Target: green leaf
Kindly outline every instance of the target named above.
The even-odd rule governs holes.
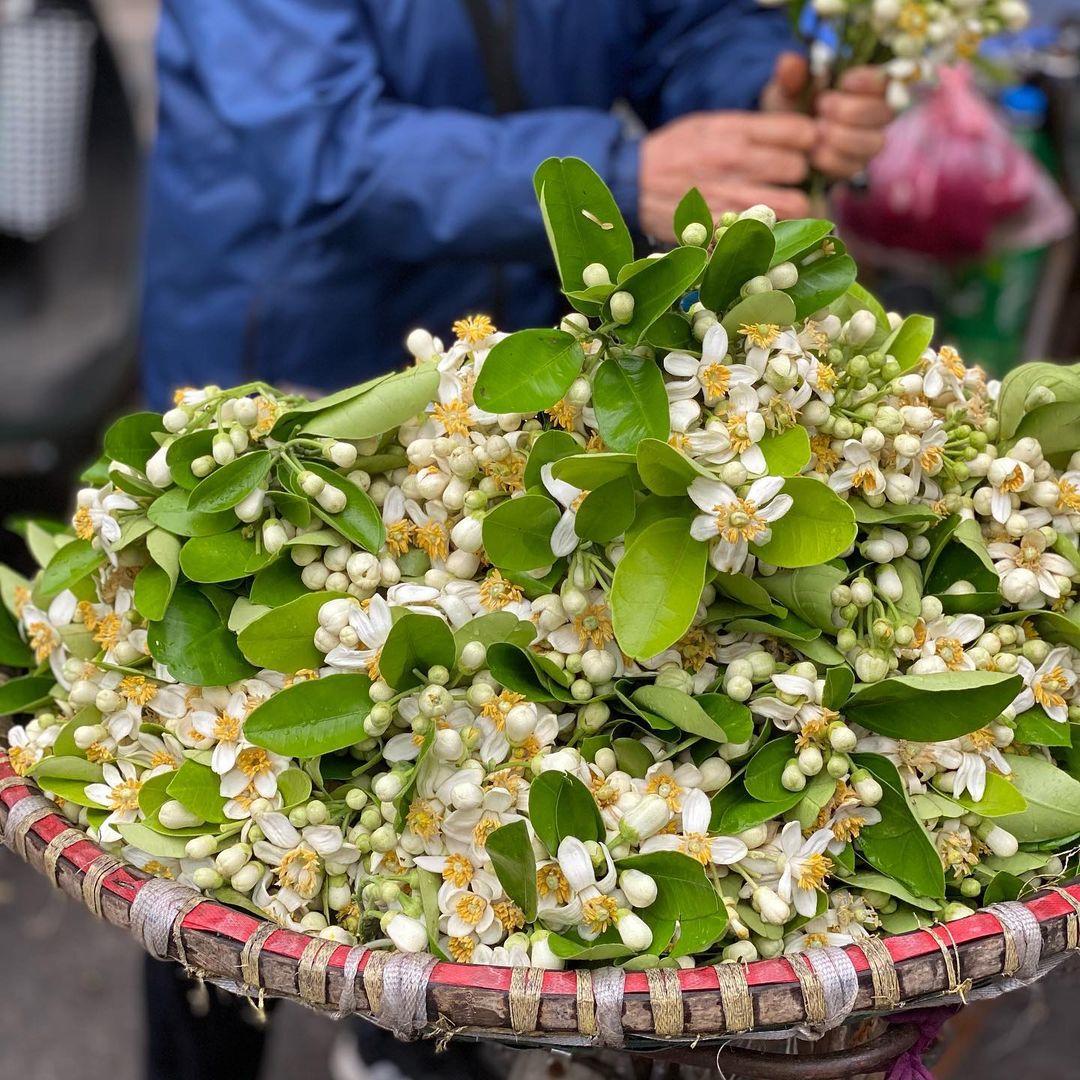
[[[489,351],[474,389],[474,400],[480,408],[493,413],[518,412],[527,413],[541,411],[555,404],[562,398],[582,369],[584,362],[584,353],[578,339],[565,331],[549,329],[527,329],[503,339]]]
[[[759,582],[751,578],[735,574],[719,573],[710,580],[718,594],[733,600],[749,609],[770,615],[782,616],[786,614],[785,609],[775,602]]]
[[[254,539],[245,535],[246,530],[237,529],[227,533],[206,537],[195,537],[188,539],[181,549],[179,557],[180,567],[189,580],[201,583],[216,583],[236,580],[253,574],[267,565],[276,557],[259,548]]]
[[[792,809],[802,799],[802,792],[787,793],[784,799],[773,802],[762,802],[747,795],[742,783],[732,782],[711,799],[713,811],[710,831],[733,835],[778,817]]]
[[[615,281],[620,269],[633,259],[633,241],[613,197],[603,181],[588,164],[577,158],[547,158],[535,172],[534,184],[549,242],[554,254],[564,292],[580,290],[584,284],[582,271],[591,263],[600,263],[608,269],[610,280]]]
[[[547,943],[555,955],[564,959],[579,961],[596,961],[620,959],[632,956],[634,951],[623,944],[619,938],[610,931],[590,942],[553,933],[548,934]]]
[[[918,895],[893,878],[873,871],[860,871],[842,878],[842,886],[855,888],[867,891],[880,892],[898,899],[915,907],[931,912],[940,910],[941,905],[938,901]],[[841,885],[841,878],[836,882]]]
[[[892,332],[887,314],[879,300],[856,282],[851,285],[845,294],[830,306],[830,312],[837,315],[842,321],[847,321],[857,310],[869,310],[876,318],[878,329],[867,344],[868,347],[878,348]]]
[[[825,677],[825,684],[822,699],[822,705],[827,709],[839,712],[843,710],[850,696],[854,683],[854,674],[849,666],[841,665],[829,669]]]
[[[1080,365],[1066,366],[1048,362],[1022,364],[1009,372],[1003,379],[997,402],[997,411],[1003,440],[1011,439],[1028,411],[1026,407],[1027,396],[1037,386],[1053,392],[1056,403],[1080,401]]]
[[[110,459],[144,472],[148,459],[159,450],[159,442],[154,438],[155,434],[165,436],[161,414],[150,412],[140,412],[125,416],[114,422],[106,432],[104,438],[104,453]]]
[[[578,536],[584,539],[602,543],[606,543],[622,535],[634,520],[636,509],[635,490],[629,480],[623,477],[605,483],[589,493],[581,502],[576,518],[575,529]]]
[[[674,688],[653,685],[641,687],[632,694],[632,701],[646,711],[655,713],[683,731],[717,742],[725,741],[725,732],[719,723],[688,694]]]
[[[1025,798],[1007,778],[996,773],[987,772],[983,798],[977,801],[972,799],[969,793],[959,796],[952,796],[954,800],[967,809],[984,817],[994,818],[1023,813],[1027,805]]]
[[[751,295],[734,306],[722,320],[723,325],[733,343],[742,325],[774,325],[782,327],[794,324],[796,320],[796,305],[787,293],[778,290]]]
[[[551,854],[555,854],[562,839],[568,836],[574,836],[583,841],[601,841],[605,835],[605,828],[594,798],[588,788],[579,780],[570,774],[552,770],[541,773],[530,785],[528,801],[529,819],[537,836]]]
[[[983,727],[995,720],[1023,688],[1020,676],[988,671],[952,671],[931,674],[896,676],[859,688],[843,708],[846,718],[878,734],[909,741],[930,742],[950,740]]]
[[[723,729],[724,741],[739,744],[749,741],[753,733],[753,716],[746,706],[721,693],[705,693],[697,696],[693,699],[702,710],[717,724]]]
[[[913,524],[927,523],[932,525],[941,519],[930,507],[918,504],[910,504],[903,506],[887,503],[880,507],[871,507],[861,499],[851,498],[849,502],[855,514],[857,523],[870,525],[896,523]]]
[[[748,794],[761,802],[782,802],[792,794],[781,784],[781,776],[788,760],[796,756],[796,743],[794,735],[786,735],[767,743],[751,758],[744,776],[744,785]]]
[[[186,760],[172,777],[166,789],[169,797],[179,802],[190,812],[207,822],[223,823],[229,820],[224,812],[226,800],[220,793],[220,778],[213,770],[193,760]]]
[[[457,655],[453,632],[440,616],[407,612],[394,622],[379,657],[379,674],[389,686],[400,692],[425,684],[428,668],[436,666],[452,669]],[[417,676],[414,670],[419,670],[423,675]]]
[[[1033,437],[1039,441],[1045,457],[1058,468],[1065,468],[1073,452],[1080,448],[1080,401],[1069,401],[1043,405],[1027,413],[1021,421],[1015,433],[1015,439]]]
[[[604,360],[592,378],[592,402],[596,415],[597,426],[604,443],[614,451],[634,453],[642,439],[648,438],[665,440],[670,429],[669,404],[661,371],[653,359],[632,355]]]
[[[674,232],[676,237],[680,239],[688,224],[698,223],[704,226],[707,234],[711,236],[713,229],[713,217],[707,203],[698,188],[694,187],[683,196],[676,208],[674,216]]]
[[[657,884],[657,899],[639,914],[655,929],[655,923],[677,922],[679,930],[678,940],[669,952],[672,957],[685,956],[705,952],[720,939],[727,925],[726,907],[698,861],[678,852],[656,852],[620,860],[617,865],[618,870],[636,869],[650,876]],[[658,941],[655,937],[650,951],[660,952],[668,942]]]
[[[33,652],[21,637],[15,620],[5,607],[0,607],[0,665],[16,668],[30,668],[35,666],[35,660]]]
[[[541,472],[543,465],[555,462],[565,457],[582,454],[584,447],[567,432],[557,429],[551,429],[540,434],[530,449],[524,473],[523,483],[527,490],[542,484]]]
[[[27,675],[11,679],[0,685],[0,716],[11,716],[25,712],[48,700],[55,681],[52,675],[44,676]]]
[[[456,651],[459,656],[464,645],[473,641],[478,641],[486,647],[499,642],[507,642],[524,649],[528,647],[536,636],[536,627],[530,622],[520,619],[510,611],[496,611],[472,619],[454,632]]]
[[[222,686],[251,675],[255,671],[243,658],[234,635],[228,630],[213,603],[193,585],[184,583],[177,586],[161,620],[148,625],[148,644],[151,655],[160,663],[164,664],[175,679],[198,686]]]
[[[53,528],[51,523],[28,521],[20,528],[8,518],[4,523],[10,531],[17,532],[24,537],[28,549],[35,562],[41,567],[45,568],[62,545],[72,541],[67,532],[67,525],[57,525]],[[51,528],[46,528],[47,523]]]
[[[752,551],[767,562],[783,568],[809,567],[825,563],[846,551],[856,539],[857,527],[851,507],[824,483],[810,477],[788,477],[782,491],[792,497],[793,504],[785,515],[771,524],[772,536],[766,544],[751,545]]]
[[[342,490],[346,497],[346,506],[341,512],[332,514],[324,510],[316,503],[312,501],[312,509],[316,515],[346,538],[369,552],[377,553],[385,541],[385,530],[380,511],[368,494],[344,475],[319,463],[308,461],[304,466],[326,482]]]
[[[678,641],[691,625],[704,585],[708,546],[691,538],[684,520],[677,519],[653,523],[635,539],[616,568],[609,598],[615,635],[623,652],[636,659],[649,659]]]
[[[105,552],[93,546],[89,540],[76,539],[58,549],[50,560],[43,573],[39,585],[42,595],[47,598],[52,598],[64,590],[70,588],[88,576],[105,563],[107,558]]]
[[[391,431],[423,412],[438,393],[439,375],[435,362],[427,362],[390,375],[360,394],[329,407],[303,422],[301,430],[307,434],[346,440],[361,440]]]
[[[694,336],[691,323],[680,311],[672,311],[664,314],[651,326],[644,336],[644,340],[655,348],[666,351],[681,351],[700,352],[700,344]]]
[[[661,258],[649,260],[645,266],[619,284],[618,291],[629,293],[634,299],[633,315],[629,322],[619,325],[616,331],[621,342],[636,345],[654,323],[678,301],[698,278],[705,266],[707,255],[705,249],[696,247],[680,247],[669,252]],[[605,303],[603,318],[611,322],[610,299]]]
[[[485,850],[491,859],[495,873],[507,896],[523,911],[526,923],[531,923],[536,919],[537,899],[537,879],[536,862],[525,820],[518,820],[494,830],[487,838]]]
[[[191,470],[191,465],[194,460],[211,454],[214,436],[218,433],[216,429],[205,429],[181,436],[171,443],[166,453],[166,461],[175,484],[187,491],[194,490],[200,481]]]
[[[206,476],[192,491],[188,497],[187,507],[190,511],[198,513],[218,513],[235,507],[264,482],[268,476],[273,462],[271,452],[264,450],[258,450],[239,457]]]
[[[997,903],[1017,900],[1026,885],[1024,880],[1014,875],[1002,872],[995,875],[985,889],[982,900],[984,907]]]
[[[860,754],[851,756],[857,766],[867,769],[878,781],[883,791],[883,797],[878,806],[882,819],[878,824],[862,827],[857,846],[868,863],[880,872],[899,881],[922,897],[941,899],[945,893],[944,875],[941,861],[927,832],[913,811],[896,768],[883,756],[872,754]]]
[[[549,566],[555,559],[551,546],[551,536],[561,516],[559,508],[547,497],[539,495],[526,495],[504,501],[487,514],[483,521],[482,536],[484,549],[493,565],[506,570],[527,571]]]
[[[565,687],[541,663],[542,659],[529,649],[524,649],[508,642],[495,642],[488,648],[487,665],[493,677],[504,687],[516,693],[522,694],[527,700],[536,702],[558,700],[570,702],[574,700]]]
[[[995,823],[1013,834],[1021,844],[1038,842],[1072,836],[1080,831],[1080,782],[1041,757],[1009,755],[1008,759],[1016,789],[1027,801],[1027,807],[1022,813],[998,818]]]
[[[619,769],[638,779],[644,778],[648,770],[655,763],[652,753],[640,742],[636,739],[623,737],[613,740],[612,746]]]
[[[1058,722],[1052,719],[1038,706],[1019,715],[1016,719],[1015,740],[1017,744],[1029,746],[1072,746],[1071,724]]]
[[[179,573],[179,559],[181,547],[179,540],[169,532],[156,527],[146,536],[146,546],[151,559],[139,572],[134,582],[134,601],[136,609],[149,621],[158,621],[163,618],[177,581]]]
[[[274,608],[249,623],[238,634],[239,649],[246,659],[255,666],[291,675],[302,669],[317,669],[324,664],[324,654],[315,647],[313,639],[319,626],[318,615],[322,606],[332,600],[344,598],[346,594],[335,592],[317,592],[304,595],[280,607]]]
[[[254,576],[249,594],[250,603],[274,607],[282,606],[299,597],[306,595],[309,591],[302,581],[300,569],[287,557],[276,561]]]
[[[635,456],[627,453],[581,453],[560,459],[553,464],[552,475],[584,490],[592,490],[612,480],[627,477],[633,480],[635,471]]]
[[[716,244],[701,284],[700,298],[703,305],[710,310],[720,311],[739,298],[741,287],[752,278],[765,274],[773,260],[776,243],[773,232],[762,222],[752,219],[743,219],[730,226]]]
[[[797,804],[788,812],[788,816],[799,821],[804,831],[811,831],[821,812],[829,803],[836,791],[837,781],[830,776],[825,769],[808,780]]]
[[[934,319],[919,315],[913,315],[908,317],[886,341],[881,347],[879,351],[893,356],[900,365],[902,371],[907,371],[915,367],[921,360],[923,355],[932,342],[935,330]]]
[[[369,692],[371,682],[365,674],[344,673],[295,683],[266,700],[252,712],[245,723],[244,734],[253,744],[288,757],[311,758],[346,748],[366,738],[362,725],[371,707]]]
[[[818,219],[791,219],[777,222],[772,232],[774,238],[775,248],[771,262],[773,266],[792,261],[818,248],[823,240],[832,232],[835,226],[829,221]]]
[[[189,510],[187,504],[189,493],[180,487],[174,487],[157,498],[147,510],[148,517],[157,526],[176,535],[187,537],[216,535],[230,530],[238,525],[236,515],[230,510],[213,513]]]
[[[650,438],[642,440],[637,449],[636,464],[642,483],[656,495],[668,497],[685,496],[690,484],[699,477],[714,478],[686,456],[663,440]]]
[[[292,806],[308,801],[312,788],[312,781],[310,776],[301,769],[291,768],[281,773],[278,777],[278,789],[283,801],[283,809]],[[327,758],[321,763],[324,769],[329,762],[336,759]],[[328,776],[328,771],[323,773]]]
[[[798,475],[809,462],[811,454],[809,436],[805,428],[797,425],[781,433],[770,433],[758,444],[765,458],[769,475],[790,477]]]
[[[857,267],[853,259],[845,254],[835,254],[800,267],[798,282],[785,292],[794,300],[796,318],[792,322],[810,317],[846,293],[857,277]]]
[[[157,858],[182,859],[186,857],[186,846],[190,837],[178,834],[172,835],[160,833],[143,824],[135,822],[127,824],[118,824],[116,829],[127,843]]]

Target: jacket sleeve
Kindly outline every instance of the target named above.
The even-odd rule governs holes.
[[[799,49],[785,8],[767,8],[757,0],[642,0],[638,10],[640,44],[634,66],[632,103],[650,128],[687,113],[703,110],[754,110],[781,52]]]
[[[380,73],[377,53],[358,0],[177,0],[172,11],[188,46],[198,79],[216,114],[230,129],[282,228],[349,219],[372,251],[395,260],[418,261],[434,256],[547,259],[547,246],[531,181],[535,168],[545,157],[575,155],[587,159],[606,180],[631,220],[636,214],[638,140],[625,134],[618,118],[595,108],[552,108],[496,117],[456,109],[415,107],[389,98]]]

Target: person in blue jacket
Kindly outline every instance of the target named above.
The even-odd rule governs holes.
[[[798,186],[811,162],[834,176],[854,175],[879,148],[889,113],[872,72],[853,72],[840,92],[820,96],[814,119],[797,112],[807,76],[805,61],[792,54],[787,15],[750,0],[164,0],[158,41],[160,123],[150,165],[142,320],[142,355],[146,392],[162,408],[176,386],[263,380],[329,390],[400,364],[404,335],[419,323],[438,333],[467,311],[488,311],[504,329],[551,322],[557,317],[547,244],[532,188],[532,171],[546,156],[580,155],[607,180],[630,224],[642,234],[668,241],[677,198],[695,183],[718,212],[767,201],[786,217],[808,212]],[[630,109],[641,122],[636,131],[626,123]]]

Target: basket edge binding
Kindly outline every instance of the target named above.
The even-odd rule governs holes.
[[[131,931],[154,956],[178,960],[193,974],[252,997],[284,997],[338,1016],[356,1012],[405,1037],[457,1035],[570,1046],[680,1043],[734,1036],[767,1038],[790,1033],[813,1037],[858,1014],[890,1015],[905,1007],[946,1004],[1001,993],[1037,979],[1080,946],[1080,884],[1042,891],[1027,901],[993,906],[956,922],[863,943],[746,964],[628,973],[616,969],[545,971],[438,962],[427,954],[394,954],[336,945],[230,908],[174,882],[148,876],[101,850],[44,798],[32,780],[17,775],[0,750],[0,829],[8,846],[65,892],[111,923]]]

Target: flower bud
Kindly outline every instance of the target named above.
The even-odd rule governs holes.
[[[247,893],[254,889],[263,876],[265,869],[262,863],[252,860],[230,877],[230,884],[232,888],[241,893]]]
[[[262,539],[264,548],[268,554],[275,555],[283,548],[288,538],[284,528],[278,520],[270,518],[264,522],[262,528]]]
[[[168,446],[161,446],[147,461],[145,470],[147,478],[156,488],[167,488],[172,482],[171,470],[167,462],[166,457],[168,450]]]
[[[189,420],[189,416],[186,410],[176,407],[165,412],[162,419],[163,426],[167,432],[175,434],[183,430],[186,426]]]
[[[239,520],[248,523],[256,521],[262,513],[266,492],[263,488],[257,487],[234,508],[234,512]]]
[[[759,886],[753,890],[752,899],[752,905],[766,924],[781,926],[785,924],[790,916],[790,907],[775,891],[766,886]]]
[[[785,790],[792,792],[802,791],[806,785],[806,774],[801,770],[797,759],[793,758],[787,762],[781,776],[781,783]]]
[[[755,945],[749,940],[740,940],[727,945],[723,950],[722,956],[725,961],[737,963],[749,963],[758,959],[758,951]]]
[[[652,943],[653,935],[651,930],[644,920],[631,912],[624,915],[617,921],[617,928],[620,938],[625,946],[639,953],[647,951]]]
[[[381,923],[383,931],[390,939],[399,951],[409,953],[423,952],[427,947],[428,941],[427,929],[422,921],[395,910],[384,915]]]
[[[609,300],[609,305],[613,321],[619,325],[624,325],[630,322],[634,316],[635,302],[632,294],[623,289],[612,294]]]
[[[583,270],[582,273],[583,282],[587,288],[611,284],[610,274],[607,268],[604,264],[597,262],[588,264]],[[588,329],[587,325],[584,329]]]
[[[682,244],[689,246],[701,247],[705,246],[708,240],[709,233],[705,225],[699,222],[690,222],[683,230],[680,238]]]
[[[863,805],[872,807],[878,804],[883,796],[883,790],[879,782],[865,769],[858,769],[851,774],[851,784]]]
[[[799,280],[798,268],[792,262],[784,262],[773,267],[769,270],[767,275],[775,290],[784,290],[792,288]]]
[[[334,514],[340,513],[347,506],[347,497],[344,491],[332,484],[326,484],[315,497],[317,502],[327,513]]]
[[[619,824],[619,833],[629,844],[636,844],[656,834],[670,822],[671,814],[667,802],[659,796],[650,794],[643,797],[640,802],[625,813]]]
[[[159,820],[166,829],[179,829],[192,827],[203,824],[203,819],[189,811],[185,806],[176,800],[168,800],[159,807],[158,816]]]
[[[188,841],[185,847],[185,854],[189,859],[200,860],[210,857],[216,851],[218,840],[216,836],[210,835],[204,835],[195,837]]]
[[[658,890],[654,879],[641,871],[630,869],[622,872],[619,878],[619,884],[631,905],[636,908],[644,908],[650,906],[656,899]]]
[[[200,867],[193,872],[192,876],[192,880],[196,887],[205,891],[209,891],[221,888],[224,884],[224,878],[214,869],[207,867]]]

